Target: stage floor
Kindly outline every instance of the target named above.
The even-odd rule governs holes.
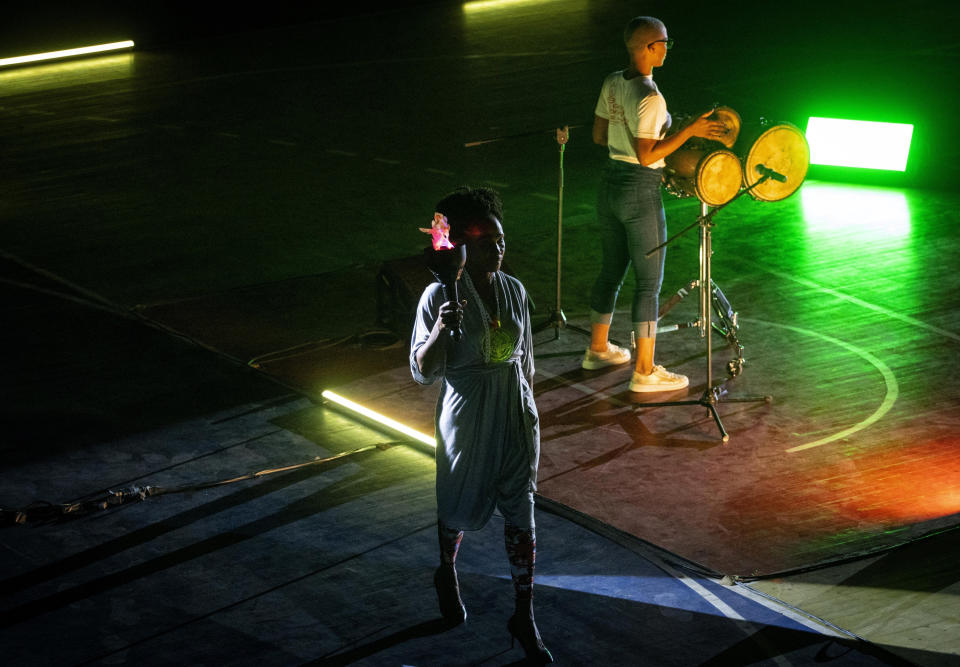
[[[536,377],[534,387],[543,429],[538,493],[681,556],[709,572],[749,577],[777,574],[875,552],[958,522],[960,389],[953,380],[960,368],[956,277],[946,257],[958,249],[958,236],[946,215],[957,199],[950,194],[809,182],[792,198],[771,204],[740,200],[717,216],[713,236],[712,276],[738,315],[738,339],[744,347],[744,371],[726,384],[717,409],[730,440],[725,443],[706,405],[643,407],[651,401],[698,400],[705,395],[706,340],[694,326],[660,334],[657,361],[691,378],[689,389],[667,396],[630,394],[628,366],[586,372],[579,367],[587,338],[575,329],[588,326],[584,316],[568,313],[570,329],[543,328],[535,338]],[[354,336],[324,345],[294,338],[308,306],[288,308],[317,292],[333,323],[345,321],[335,313],[358,308],[339,290],[322,290],[322,285],[351,284],[360,278],[355,271],[143,308],[140,313],[236,357],[255,360],[261,369],[289,385],[316,394],[327,388],[432,436],[436,388],[413,384],[406,364],[404,340],[382,350]],[[664,299],[698,275],[696,228],[669,249]],[[723,336],[713,333],[713,384],[728,380],[727,363],[736,356]],[[665,315],[660,325],[694,322],[699,317],[696,290]],[[690,200],[667,200],[672,227],[697,211]],[[629,313],[621,309],[614,318],[613,337],[629,342]],[[571,227],[577,242],[588,243],[588,222]],[[274,335],[269,324],[285,314],[288,325]],[[375,308],[371,294],[360,308],[371,316]],[[549,324],[543,303],[533,321]],[[732,402],[743,396],[761,400]]]
[[[376,321],[375,278],[380,265],[420,254],[435,201],[460,184],[495,186],[503,195],[508,262],[539,304],[534,320],[543,323],[554,304],[557,218],[557,125],[573,126],[565,154],[563,304],[571,324],[586,324],[588,291],[599,265],[593,214],[598,176],[607,156],[587,135],[601,79],[625,63],[618,34],[626,17],[622,2],[552,2],[553,21],[525,4],[477,14],[443,3],[136,51],[131,54],[0,71],[0,129],[4,150],[0,276],[8,310],[3,420],[5,464],[20,476],[5,505],[95,490],[112,480],[138,479],[170,463],[145,434],[161,432],[189,453],[204,436],[174,428],[180,421],[242,408],[290,390],[314,398],[331,388],[430,433],[436,389],[415,386],[406,367],[406,340],[392,340]],[[727,6],[665,16],[679,44],[656,77],[674,113],[691,113],[717,102],[737,109],[747,124],[763,116],[802,125],[809,114],[888,106],[910,79],[912,95],[900,111],[918,124],[913,185],[947,181],[942,190],[844,185],[809,178],[795,195],[777,203],[740,199],[715,217],[713,277],[739,313],[747,366],[729,386],[731,395],[770,395],[771,403],[722,403],[717,408],[731,439],[723,444],[705,407],[645,407],[626,391],[627,367],[587,373],[578,366],[586,341],[573,330],[537,334],[535,391],[543,423],[540,498],[634,544],[649,543],[703,574],[770,577],[874,553],[959,522],[960,284],[955,260],[960,254],[951,98],[941,83],[953,74],[952,36],[935,11],[918,8],[910,25],[866,24],[861,11],[833,3],[823,12],[738,12],[739,40],[716,39],[716,26],[730,19]],[[691,377],[690,390],[668,398],[699,397],[705,389],[704,340],[689,328],[659,338],[658,361]],[[684,236],[668,249],[664,296],[697,276],[697,238]],[[674,233],[696,218],[697,202],[664,195],[669,229]],[[614,337],[627,341],[629,277],[614,322]],[[228,526],[225,538],[184,537],[187,555],[233,538]],[[729,62],[777,62],[776,72],[730,71]],[[895,39],[911,46],[910,59],[874,46]],[[690,321],[696,308],[689,297],[666,320]],[[717,338],[713,374],[720,380],[729,356]],[[51,566],[58,562],[59,537],[37,549]],[[419,510],[429,515],[429,482],[418,476]],[[112,336],[103,312],[124,318],[124,335]],[[923,646],[951,659],[957,646],[932,640]],[[955,605],[946,605],[938,627],[956,628]],[[31,557],[6,551],[21,572],[32,570]],[[243,381],[224,370],[223,357],[240,363]],[[101,524],[110,541],[126,527],[117,521]],[[111,446],[129,436],[138,445],[127,454]],[[123,619],[127,603],[120,599],[110,626]],[[191,470],[190,478],[221,472],[215,467]],[[810,59],[830,43],[828,63]],[[165,334],[140,337],[143,322]],[[270,561],[270,543],[257,556]],[[162,655],[178,655],[175,641]]]

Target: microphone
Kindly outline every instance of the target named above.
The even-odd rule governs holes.
[[[787,178],[786,176],[771,169],[762,164],[757,164],[755,168],[758,173],[762,176],[765,176],[779,182],[786,182]]]
[[[436,250],[432,245],[424,249],[424,253],[427,267],[442,287],[443,299],[459,303],[458,284],[458,278],[464,266],[466,257],[466,248],[465,243],[445,249]],[[450,329],[450,335],[455,341],[460,341],[462,337],[462,328]]]
[[[458,281],[454,278],[452,281],[446,280],[442,283],[442,288],[443,298],[458,304],[460,299],[458,291]],[[460,341],[462,338],[462,330],[461,326],[457,326],[457,328],[450,330],[450,336],[456,341]]]

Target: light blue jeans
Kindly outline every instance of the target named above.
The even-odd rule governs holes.
[[[659,295],[663,279],[666,248],[661,248],[648,259],[645,254],[666,240],[666,224],[660,189],[662,170],[609,159],[598,190],[597,216],[602,254],[602,266],[591,292],[590,306],[593,320],[608,323],[614,311],[617,297],[628,270],[632,263],[635,281],[632,309],[632,321],[639,337],[655,337],[659,303]]]

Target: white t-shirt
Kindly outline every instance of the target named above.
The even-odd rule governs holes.
[[[641,75],[628,80],[624,78],[625,71],[617,71],[607,76],[603,83],[600,96],[595,109],[595,115],[608,120],[608,131],[607,142],[610,159],[639,164],[636,154],[636,138],[663,139],[672,122],[664,98],[658,89],[651,75]],[[662,159],[648,166],[655,169],[664,167],[666,163]]]

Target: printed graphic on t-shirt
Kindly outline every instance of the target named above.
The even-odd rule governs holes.
[[[611,94],[608,96],[607,103],[609,118],[609,124],[613,125],[626,126],[626,121],[623,107],[617,102],[616,95],[611,90]]]

